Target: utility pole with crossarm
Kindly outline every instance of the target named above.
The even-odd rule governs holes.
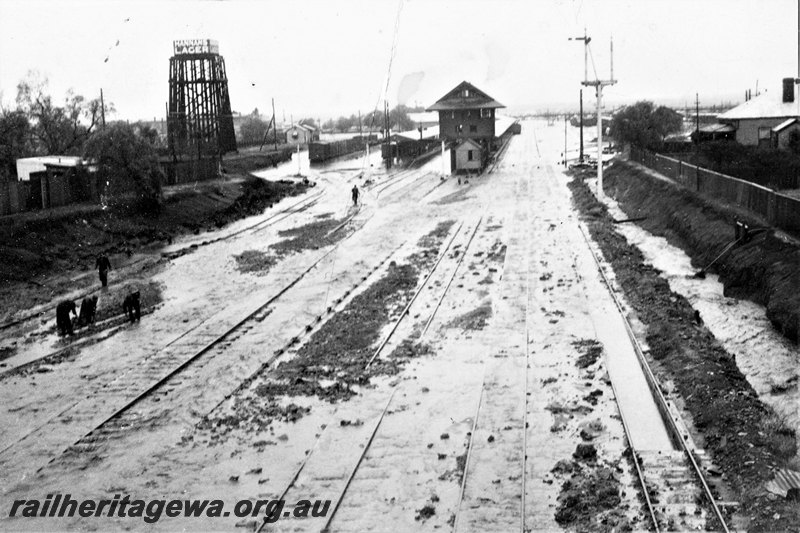
[[[585,86],[593,86],[596,88],[597,104],[596,108],[597,110],[597,189],[596,194],[598,198],[603,198],[603,172],[602,149],[602,135],[603,131],[602,120],[602,93],[603,87],[616,84],[617,80],[614,79],[613,72],[613,39],[610,45],[611,58],[610,61],[610,79],[606,80],[597,79],[593,81],[586,80],[581,83]],[[588,46],[588,41],[584,46]]]

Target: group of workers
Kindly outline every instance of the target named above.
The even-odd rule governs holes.
[[[59,336],[73,336],[75,326],[88,326],[94,323],[97,311],[98,295],[88,296],[82,300],[79,312],[73,300],[63,300],[56,306],[56,320]],[[139,320],[141,314],[140,303],[140,294],[138,290],[127,295],[123,302],[123,312],[131,322]],[[106,289],[108,285],[108,273],[112,267],[107,255],[101,254],[96,257],[95,267],[97,268],[101,286]]]
[[[61,336],[74,335],[72,315],[77,318],[77,325],[87,326],[94,323],[97,308],[98,296],[83,298],[79,313],[73,300],[64,300],[57,305],[56,312],[56,319],[58,331]],[[123,302],[123,312],[131,322],[139,320],[141,315],[140,292],[136,291],[127,295]],[[109,258],[103,254],[99,254],[94,265],[97,269],[102,288],[106,288],[108,284],[108,271],[112,268]],[[351,191],[353,205],[357,208],[360,191],[355,184]]]
[[[77,319],[75,325],[80,326],[87,326],[94,323],[97,310],[98,296],[96,296],[87,297],[82,300],[79,313],[73,300],[65,300],[60,302],[56,308],[56,319],[58,332],[60,336],[74,335],[73,317]],[[108,272],[111,268],[111,264],[107,256],[101,254],[96,257],[95,266],[98,270],[99,277],[102,287],[107,287],[108,281]]]

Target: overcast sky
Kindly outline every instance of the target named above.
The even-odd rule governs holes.
[[[692,103],[696,91],[704,103],[743,99],[746,88],[779,91],[781,78],[798,75],[798,0],[593,1],[589,0],[461,0],[193,1],[34,1],[0,0],[0,89],[4,106],[13,104],[17,83],[32,69],[49,78],[51,94],[61,99],[68,88],[91,98],[99,95],[100,88],[117,109],[117,118],[129,119],[163,117],[168,93],[168,67],[174,39],[203,38],[216,39],[226,65],[233,111],[267,111],[274,96],[279,118],[328,117],[372,110],[383,96],[397,26],[388,95],[391,107],[398,103],[430,105],[460,81],[468,80],[514,111],[532,108],[562,107],[576,101],[583,76],[583,45],[567,38],[583,34],[584,25],[592,38],[591,51],[600,77],[609,77],[609,39],[613,34],[615,76],[620,82],[603,92],[611,103],[647,99],[675,104]]]

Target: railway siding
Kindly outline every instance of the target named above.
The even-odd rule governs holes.
[[[616,233],[606,212],[582,185],[573,182],[571,186],[577,206],[585,213],[594,207],[598,208],[587,218],[588,226],[613,268],[631,306],[648,329],[649,359],[661,381],[671,383],[674,395],[688,414],[689,427],[696,441],[700,442],[723,474],[725,483],[718,488],[732,490],[724,498],[739,501],[737,513],[731,513],[737,507],[723,506],[722,511],[736,527],[756,531],[788,530],[796,519],[788,501],[771,499],[760,489],[772,476],[771,465],[783,466],[796,454],[796,442],[780,425],[768,422],[775,419],[774,413],[759,400],[736,366],[735,362],[703,328],[692,324],[693,309],[684,298],[670,291],[666,282],[650,267],[644,263],[641,254]],[[700,460],[707,470],[710,461]],[[711,527],[721,527],[711,521]]]
[[[548,169],[534,184],[531,227],[532,253],[532,272],[530,299],[530,367],[528,371],[531,397],[528,406],[527,478],[533,481],[527,486],[525,531],[550,531],[568,527],[586,530],[617,527],[647,528],[647,519],[639,502],[640,489],[632,472],[632,464],[625,456],[627,443],[607,369],[608,363],[606,349],[598,338],[598,326],[593,322],[591,310],[599,304],[597,298],[587,297],[584,265],[577,263],[576,254],[585,246],[567,203],[553,200],[561,186],[555,173]]]

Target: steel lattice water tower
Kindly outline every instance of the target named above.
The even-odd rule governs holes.
[[[174,154],[186,153],[205,154],[217,153],[221,154],[237,150],[224,59],[219,54],[218,41],[203,39],[173,41],[174,54],[170,59],[168,118],[168,139],[170,151]]]

